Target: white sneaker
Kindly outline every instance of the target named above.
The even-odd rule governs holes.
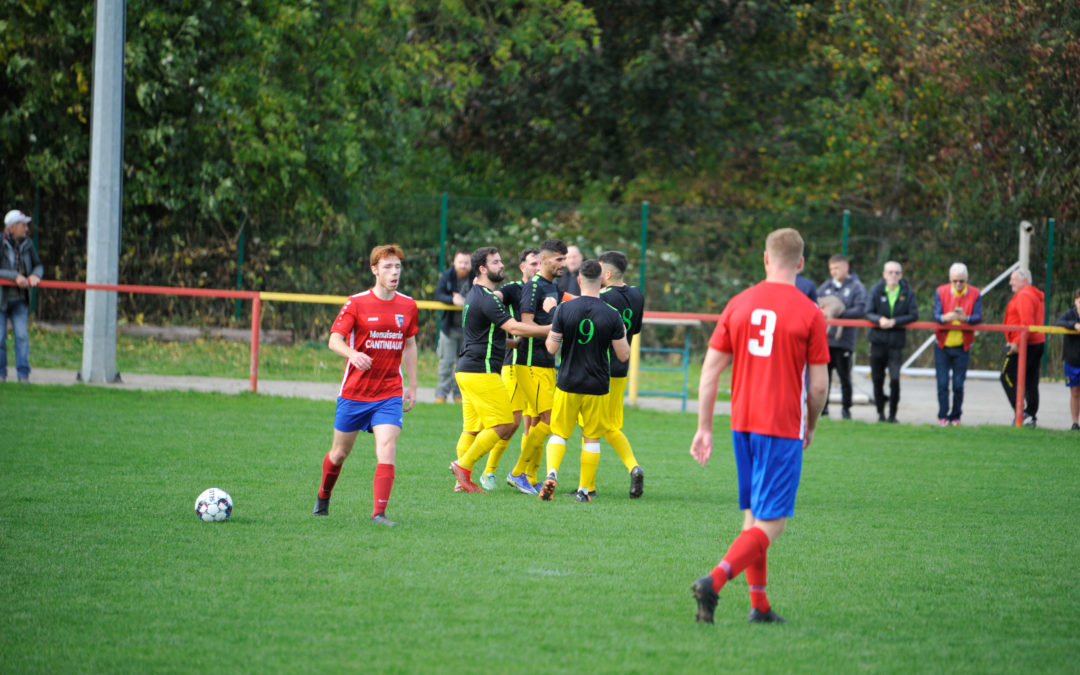
[[[496,477],[494,473],[486,473],[481,476],[480,485],[484,490],[491,491],[496,489]]]

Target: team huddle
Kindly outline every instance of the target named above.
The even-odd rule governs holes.
[[[496,488],[499,463],[518,427],[524,426],[519,455],[504,480],[519,492],[550,502],[556,490],[569,436],[581,426],[582,446],[578,484],[570,494],[580,503],[594,500],[601,439],[606,439],[622,460],[630,477],[629,498],[643,495],[644,473],[622,428],[631,339],[641,330],[644,307],[642,292],[624,282],[628,257],[614,250],[580,264],[571,295],[554,283],[566,263],[567,245],[554,238],[518,254],[520,280],[505,282],[505,266],[496,247],[483,247],[470,254],[472,282],[461,306],[463,337],[454,372],[462,401],[462,428],[449,469],[455,478],[454,491],[479,494]],[[823,314],[794,284],[803,263],[803,242],[797,230],[784,229],[769,234],[764,255],[766,280],[733,298],[722,313],[702,368],[698,429],[691,445],[691,455],[704,466],[712,452],[712,419],[720,372],[732,364],[732,437],[736,460],[740,507],[744,512],[743,531],[714,570],[692,584],[700,621],[711,623],[720,588],[746,569],[751,599],[750,622],[783,622],[770,606],[765,593],[766,552],[794,511],[803,451],[811,441],[826,395],[829,354]],[[347,361],[337,402],[332,447],[324,458],[314,516],[328,516],[331,493],[360,430],[374,434],[377,461],[373,484],[373,523],[394,526],[385,514],[394,478],[394,458],[405,411],[411,410],[417,395],[416,302],[397,291],[404,252],[394,245],[376,247],[369,258],[375,286],[349,298],[332,326],[329,348]],[[472,480],[476,466],[486,457],[479,484]]]

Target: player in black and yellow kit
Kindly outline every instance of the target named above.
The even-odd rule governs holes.
[[[590,501],[589,486],[594,485],[600,450],[599,441],[610,429],[607,395],[609,390],[610,366],[609,350],[613,350],[616,360],[627,361],[630,351],[624,324],[617,311],[599,298],[602,267],[595,259],[583,262],[578,274],[582,295],[559,306],[554,314],[550,331],[545,342],[546,350],[552,354],[561,349],[561,365],[558,376],[551,419],[551,435],[547,445],[547,476],[539,493],[540,500],[550,500],[557,484],[557,472],[566,451],[566,441],[581,419],[583,443],[579,487],[575,495],[576,501]]]
[[[535,411],[526,435],[522,439],[521,453],[509,479],[520,491],[535,495],[536,473],[550,428],[555,386],[555,358],[547,349],[543,339],[532,338],[520,341],[518,352],[516,373],[529,405]],[[545,327],[550,326],[552,314],[560,302],[561,294],[554,281],[565,263],[567,248],[559,239],[547,239],[540,246],[540,267],[538,272],[525,286],[522,293],[521,318],[522,323]]]
[[[522,422],[523,413],[534,415],[536,413],[527,409],[525,393],[516,375],[517,339],[508,340],[501,372],[501,379],[509,394],[513,419],[513,427],[510,433],[512,437]],[[519,268],[523,279],[504,284],[497,291],[511,316],[516,319],[520,318],[521,294],[525,284],[536,274],[540,263],[539,250],[535,248],[525,248],[519,255]],[[495,489],[495,474],[506,445],[498,443],[489,454],[480,482],[482,488],[489,491]],[[508,476],[507,481],[511,486],[515,486]]]
[[[618,251],[607,251],[598,257],[602,269],[600,298],[618,312],[623,321],[627,334],[627,340],[632,343],[633,337],[641,332],[644,308],[644,297],[638,288],[625,284],[624,277],[628,263],[626,255]],[[609,420],[611,428],[604,436],[619,456],[630,474],[631,482],[629,493],[630,498],[639,498],[643,493],[644,473],[638,463],[628,439],[622,431],[624,417],[623,412],[623,399],[626,387],[629,366],[627,362],[612,359],[610,385],[608,397]],[[595,492],[595,485],[589,484],[590,492]]]
[[[471,481],[471,471],[476,461],[499,444],[504,449],[513,432],[513,417],[508,394],[500,376],[508,331],[520,336],[545,337],[550,327],[524,324],[512,318],[495,291],[496,285],[503,280],[503,263],[495,247],[485,247],[472,252],[471,261],[476,280],[466,298],[463,310],[464,343],[457,362],[456,378],[463,397],[463,432],[457,447],[458,459],[450,463],[450,469],[457,479],[461,490],[478,493],[483,489]],[[470,435],[472,440],[464,447]]]

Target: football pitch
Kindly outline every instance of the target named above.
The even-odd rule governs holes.
[[[687,453],[696,418],[688,414],[628,410],[626,430],[646,474],[645,496],[631,502],[625,470],[605,443],[594,503],[582,505],[562,496],[547,504],[510,490],[502,479],[518,454],[516,438],[501,463],[498,490],[489,494],[454,494],[448,466],[460,426],[459,407],[421,404],[406,416],[388,515],[402,525],[390,529],[369,524],[374,458],[370,438],[362,435],[336,487],[329,518],[312,518],[311,510],[331,432],[333,403],[298,399],[0,384],[0,671],[7,672],[537,672],[1074,672],[1080,649],[1080,433],[1035,429],[879,425],[824,420],[806,456],[795,518],[769,552],[769,598],[787,625],[748,625],[748,591],[742,575],[722,591],[714,625],[695,624],[689,584],[716,564],[740,526],[726,417],[717,420],[718,449],[704,470]],[[230,521],[213,525],[196,520],[192,502],[208,486],[226,489],[236,504]],[[576,486],[579,442],[571,439],[559,489]]]

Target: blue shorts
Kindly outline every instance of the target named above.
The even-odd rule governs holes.
[[[739,507],[743,510],[749,509],[755,518],[769,520],[793,516],[795,500],[801,472],[803,441],[799,439],[791,439],[746,432],[731,431],[738,477]]]
[[[1080,367],[1076,367],[1064,362],[1065,383],[1068,388],[1080,386]]]
[[[334,425],[334,429],[346,433],[361,431],[371,432],[373,427],[377,425],[393,425],[402,428],[403,422],[403,406],[401,397],[393,397],[377,401],[356,401],[338,396]]]

